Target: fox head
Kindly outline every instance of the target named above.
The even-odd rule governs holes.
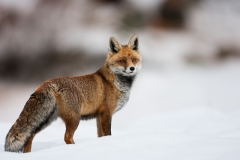
[[[139,40],[137,35],[136,34],[132,36],[128,44],[129,45],[121,45],[117,40],[115,37],[110,37],[109,44],[109,51],[107,61],[106,61],[108,66],[113,73],[118,74],[125,76],[132,76],[136,75],[141,68],[142,66],[142,58],[139,51]]]

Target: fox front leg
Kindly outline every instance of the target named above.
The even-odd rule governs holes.
[[[98,113],[97,120],[97,121],[98,137],[107,136],[107,135],[111,135],[111,124],[112,114],[111,116],[110,112],[106,111],[102,111]]]

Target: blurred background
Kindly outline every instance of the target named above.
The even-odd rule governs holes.
[[[114,36],[123,44],[127,44],[131,36],[135,33],[139,35],[141,53],[143,57],[143,69],[137,80],[133,91],[135,96],[130,101],[129,110],[123,109],[127,112],[135,107],[142,109],[148,108],[148,113],[161,112],[189,107],[205,106],[214,108],[220,112],[234,112],[239,110],[240,106],[240,0],[234,0],[80,0],[0,0],[0,122],[14,122],[18,116],[29,96],[44,80],[61,76],[76,76],[96,71],[104,62],[107,55],[109,37]],[[135,113],[137,117],[146,113]]]

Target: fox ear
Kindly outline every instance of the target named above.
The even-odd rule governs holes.
[[[128,44],[128,47],[132,49],[133,50],[138,51],[139,47],[139,42],[138,35],[136,34],[134,34],[131,38]]]
[[[115,37],[110,37],[109,44],[109,52],[114,53],[114,54],[119,52],[122,48],[121,44],[119,43]]]

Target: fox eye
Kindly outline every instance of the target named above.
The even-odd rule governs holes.
[[[134,58],[132,60],[133,63],[137,62],[137,60],[138,59]]]
[[[127,63],[124,61],[126,60],[120,60],[119,62],[123,64]]]

